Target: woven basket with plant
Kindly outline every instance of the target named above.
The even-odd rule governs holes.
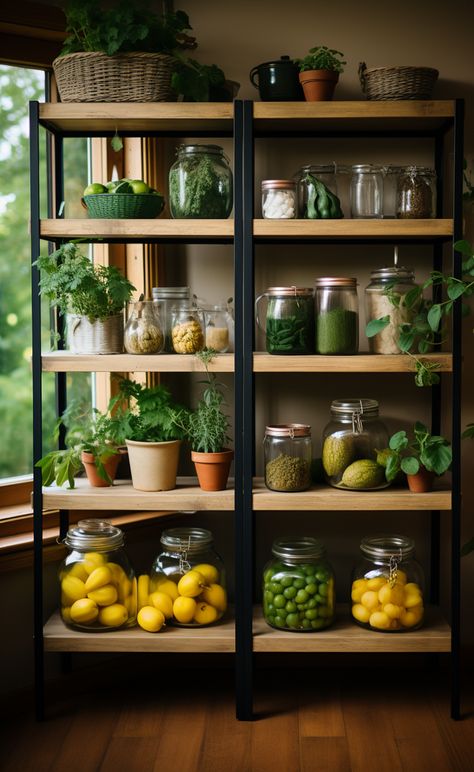
[[[363,92],[369,100],[422,100],[431,98],[433,89],[439,73],[436,69],[425,67],[401,66],[392,66],[368,68],[362,61],[359,65],[359,76]]]

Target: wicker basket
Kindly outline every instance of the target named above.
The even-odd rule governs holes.
[[[439,73],[436,69],[425,67],[399,66],[367,68],[365,63],[359,63],[359,75],[362,89],[369,100],[417,100],[430,99]]]
[[[102,219],[131,219],[154,218],[160,214],[164,206],[164,199],[161,195],[155,194],[118,194],[104,193],[84,196],[84,201],[90,217]]]
[[[78,52],[56,58],[52,64],[62,102],[145,102],[176,101],[176,95],[171,87],[171,78],[176,59],[167,54],[134,52],[109,56],[100,52]]]

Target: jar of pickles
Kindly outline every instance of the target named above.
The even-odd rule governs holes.
[[[59,577],[61,592],[61,617],[68,626],[81,631],[104,631],[133,626],[136,622],[137,606],[137,589],[135,575],[124,549],[124,539],[123,532],[106,520],[85,519],[70,527],[64,540],[65,545],[69,551],[59,568]]]
[[[124,332],[124,347],[127,352],[133,354],[156,354],[162,351],[164,344],[164,336],[157,303],[152,300],[142,300],[133,303]]]
[[[423,600],[424,586],[423,570],[414,557],[415,547],[413,539],[400,535],[378,535],[363,538],[360,545],[362,557],[353,572],[351,593],[353,618],[360,625],[366,628],[382,632],[408,632],[421,626],[424,615],[424,604]]]
[[[419,166],[407,166],[403,170],[398,179],[397,192],[397,203],[396,216],[401,219],[434,218],[436,211],[436,174],[433,169]]]
[[[389,436],[386,426],[379,418],[379,406],[377,401],[372,399],[345,399],[331,402],[331,420],[326,426],[323,432],[322,461],[326,482],[334,487],[350,490],[377,490],[388,486],[385,476],[385,456],[383,452],[388,446]]]
[[[150,593],[163,593],[172,599],[172,613],[170,621],[179,626],[203,626],[215,623],[222,617],[227,608],[226,582],[224,565],[222,559],[215,550],[213,536],[210,531],[202,528],[177,527],[163,531],[160,539],[163,550],[153,563],[150,575]]]
[[[288,287],[271,287],[257,297],[255,305],[257,325],[266,333],[266,348],[268,353],[280,355],[309,354],[314,352],[314,315],[313,292],[311,288],[292,286]],[[260,308],[263,301],[267,303],[265,327],[261,322],[260,313]]]
[[[273,627],[294,632],[312,632],[327,628],[335,619],[335,585],[334,572],[326,557],[326,550],[324,544],[316,538],[308,536],[294,539],[288,538],[280,538],[274,541],[272,548],[273,557],[263,570],[263,613],[266,622]]]
[[[204,338],[202,316],[201,311],[191,304],[192,303],[184,302],[175,307],[172,313],[172,319],[171,338],[174,351],[179,354],[194,354],[199,351],[204,347]]]
[[[311,470],[312,454],[311,427],[306,424],[288,424],[267,426],[265,432],[264,446],[265,484],[270,490],[285,492],[296,492],[308,489],[311,484]]]

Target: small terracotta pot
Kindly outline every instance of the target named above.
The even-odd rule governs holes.
[[[226,489],[230,466],[235,453],[231,450],[222,450],[224,451],[213,453],[208,453],[191,451],[191,458],[195,465],[197,476],[201,489],[207,491],[217,491]]]
[[[422,466],[420,466],[419,473],[412,475],[407,475],[408,484],[410,491],[415,493],[428,492],[433,490],[434,478],[435,477],[434,473],[427,470]]]
[[[109,483],[101,477],[95,464],[95,456],[91,453],[82,451],[81,456],[81,460],[85,469],[89,484],[94,487],[108,487],[113,483]],[[111,481],[115,479],[117,468],[121,459],[123,452],[118,452],[108,458],[104,465],[106,471]]]
[[[303,89],[306,101],[327,101],[332,100],[335,88],[339,78],[339,73],[329,70],[307,70],[299,73],[299,79]]]

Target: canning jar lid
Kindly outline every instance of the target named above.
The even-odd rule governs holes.
[[[72,549],[81,550],[108,550],[112,548],[117,548],[123,545],[124,541],[124,536],[122,531],[118,527],[114,526],[107,520],[95,519],[85,519],[70,527],[64,540],[64,544]]]
[[[188,553],[198,552],[213,543],[213,536],[212,532],[204,528],[186,527],[178,527],[174,528],[163,530],[160,540],[161,544],[176,553],[184,552]]]
[[[295,423],[291,423],[287,424],[271,425],[265,427],[265,436],[279,438],[283,438],[310,437],[311,435],[311,427],[310,425]]]
[[[266,290],[264,294],[271,297],[276,297],[309,296],[313,296],[313,289],[306,287],[289,286],[285,287],[270,287]]]
[[[409,165],[402,168],[402,174],[409,175],[409,176],[419,174],[425,176],[436,177],[436,173],[434,169],[429,167],[420,166],[414,165]]]
[[[381,559],[393,556],[399,556],[399,560],[405,560],[413,555],[415,547],[414,540],[408,537],[396,534],[380,534],[363,538],[360,544],[360,548],[363,554],[368,557]]]
[[[186,286],[180,287],[152,287],[152,295],[154,299],[188,299],[190,294],[190,287]]]
[[[262,190],[275,189],[295,189],[296,184],[293,180],[285,179],[269,179],[267,180],[262,180],[261,185]]]
[[[352,398],[344,400],[340,399],[331,401],[331,413],[335,416],[341,416],[345,414],[351,415],[356,412],[361,414],[361,416],[370,417],[378,416],[379,410],[379,405],[378,400],[362,398]]]
[[[351,277],[320,277],[315,279],[315,288],[317,289],[337,287],[353,288],[357,288],[357,278]]]
[[[324,545],[320,540],[313,537],[305,536],[296,538],[288,537],[280,537],[273,542],[272,549],[273,554],[285,562],[304,563],[309,561],[307,560],[322,558],[326,553],[326,549]]]
[[[351,166],[352,171],[358,173],[383,173],[383,168],[381,165],[369,164],[355,164]]]
[[[413,280],[415,277],[414,270],[406,268],[402,266],[393,265],[374,270],[371,273],[371,279],[391,280],[392,279],[408,279]]]
[[[183,144],[178,146],[176,153],[179,155],[183,154],[202,153],[208,153],[222,155],[225,153],[222,147],[217,145],[212,144],[206,145],[208,144]]]

